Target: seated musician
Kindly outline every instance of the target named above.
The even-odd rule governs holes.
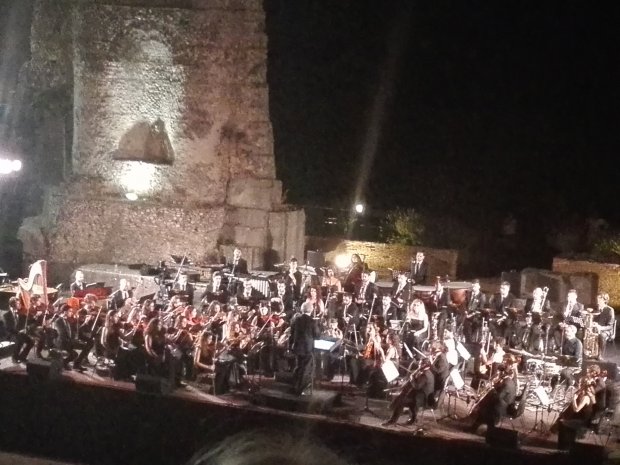
[[[13,363],[17,363],[26,362],[28,355],[34,344],[33,338],[29,331],[27,317],[26,313],[22,311],[22,302],[20,298],[14,296],[9,299],[9,310],[4,314],[3,319],[9,340],[15,342],[12,357]]]
[[[335,275],[334,269],[330,266],[325,269],[325,274],[322,279],[321,286],[329,290],[333,293],[337,293],[342,291],[342,283]]]
[[[229,295],[228,291],[224,285],[223,285],[221,272],[215,271],[212,275],[212,279],[210,284],[208,284],[204,292],[201,297],[201,301],[203,305],[208,305],[214,300],[218,301],[222,304],[227,304],[229,299]]]
[[[476,390],[479,389],[481,381],[485,380],[489,380],[494,377],[497,372],[498,367],[503,363],[505,352],[504,353],[505,340],[503,337],[499,336],[492,339],[494,340],[488,354],[485,347],[481,347],[479,356],[476,359],[474,365],[474,373],[471,382],[471,387]]]
[[[246,279],[243,283],[243,287],[239,287],[237,294],[237,305],[244,306],[249,308],[253,308],[258,305],[258,303],[261,298],[260,293],[255,289],[254,289],[250,280]]]
[[[599,359],[602,360],[602,355],[604,351],[606,343],[610,340],[613,333],[616,322],[615,319],[615,310],[610,306],[608,304],[610,298],[608,293],[599,293],[597,296],[597,306],[598,314],[593,319],[595,327],[598,332],[598,339],[597,337]]]
[[[419,299],[414,299],[408,309],[403,328],[404,341],[410,349],[414,348],[420,350],[422,349],[422,343],[428,338],[429,320],[423,301]]]
[[[416,420],[418,410],[425,407],[429,404],[429,400],[433,395],[435,387],[435,379],[431,367],[431,359],[423,359],[419,368],[415,371],[392,403],[392,413],[389,419],[381,424],[384,426],[395,424],[401,415],[405,407],[408,407],[410,411],[410,417],[405,424],[409,425],[413,425]]]
[[[583,343],[576,337],[577,331],[576,326],[563,324],[564,335],[564,339],[561,352],[562,356],[568,356],[573,362],[573,366],[568,366],[562,369],[559,375],[555,375],[551,380],[552,389],[556,387],[558,383],[565,381],[568,387],[574,385],[574,375],[580,371],[583,357]]]
[[[235,276],[244,275],[249,274],[247,261],[242,257],[242,252],[237,246],[233,251],[233,255],[232,260],[228,261],[224,269],[229,273]]]
[[[312,306],[312,311],[311,316],[314,318],[322,318],[326,313],[325,305],[322,298],[320,286],[311,286],[307,291],[305,295],[305,302]]]
[[[111,294],[108,298],[109,302],[108,304],[108,308],[115,309],[119,309],[125,305],[126,300],[133,297],[133,291],[131,290],[130,283],[124,278],[119,279],[119,288]]]
[[[596,379],[587,375],[580,379],[579,386],[566,409],[561,413],[556,421],[550,428],[550,432],[559,434],[558,442],[562,443],[566,441],[565,436],[574,437],[575,433],[571,434],[570,431],[576,432],[577,436],[582,437],[585,432],[585,428],[589,427],[594,415],[596,400]]]
[[[284,323],[285,321],[273,315],[267,302],[263,301],[259,308],[259,314],[253,318],[251,326],[257,329],[255,337],[255,342],[262,342],[259,350],[257,354],[253,354],[248,360],[249,365],[257,366],[261,373],[268,377],[272,377],[275,369],[275,338],[276,328]]]
[[[177,282],[173,285],[173,292],[181,297],[181,300],[190,305],[193,305],[194,299],[194,294],[195,290],[193,284],[189,283],[187,274],[181,273],[178,278]]]
[[[174,326],[168,330],[167,340],[180,355],[179,359],[180,363],[176,364],[177,373],[176,378],[180,379],[184,378],[188,380],[194,379],[194,370],[193,372],[194,360],[193,355],[194,341],[189,331],[188,318],[184,315],[177,315]]]
[[[372,315],[378,316],[381,322],[382,322],[384,327],[388,329],[391,328],[391,322],[393,321],[400,320],[398,313],[398,309],[396,305],[392,302],[392,298],[390,294],[384,294],[381,298],[380,302],[376,303],[375,307],[372,310]]]
[[[216,350],[215,341],[213,334],[207,331],[203,331],[200,336],[199,342],[194,353],[194,370],[199,381],[207,374],[214,373],[215,367]]]
[[[410,283],[408,281],[408,277],[406,271],[399,271],[397,277],[396,281],[393,285],[391,290],[391,294],[395,303],[401,312],[404,313],[406,312],[406,308],[407,302],[410,298],[410,295],[412,291]]]
[[[74,296],[77,291],[84,291],[86,286],[84,280],[84,275],[82,271],[78,270],[75,273],[75,280],[71,283],[70,288],[71,296]]]
[[[540,314],[542,313],[551,312],[551,308],[549,300],[545,298],[545,294],[542,288],[536,287],[532,292],[532,297],[527,299],[524,309],[526,313],[536,313]]]
[[[77,356],[77,352],[73,349],[73,340],[71,328],[68,319],[68,313],[70,308],[67,304],[62,304],[54,318],[53,325],[56,335],[54,342],[54,348],[61,353],[65,370],[69,370],[71,369],[69,365]]]
[[[104,349],[104,356],[109,359],[114,360],[116,359],[121,343],[121,326],[118,314],[118,310],[112,309],[107,312],[104,325],[101,332],[101,343]]]
[[[322,367],[323,375],[326,380],[332,380],[338,368],[340,360],[339,355],[339,351],[321,351],[321,358],[320,362]],[[343,337],[343,333],[338,327],[338,320],[334,318],[329,320],[327,329],[323,331],[322,336],[334,339],[341,340]]]
[[[502,418],[508,415],[509,409],[513,409],[517,397],[518,387],[518,379],[515,374],[518,361],[514,355],[507,353],[504,357],[504,362],[498,366],[496,375],[491,379],[489,388],[483,397],[478,401],[479,405],[472,411],[473,423],[470,428],[470,432],[475,433],[481,424],[486,424],[488,429],[496,427]]]

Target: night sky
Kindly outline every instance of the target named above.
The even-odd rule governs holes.
[[[620,97],[618,10],[599,9],[600,3],[574,2],[446,2],[339,0],[267,0],[271,113],[274,126],[278,174],[284,182],[290,201],[311,205],[344,205],[351,201],[373,114],[372,107],[380,87],[387,90],[376,153],[364,196],[370,206],[383,209],[398,206],[474,218],[478,222],[511,212],[522,221],[562,221],[570,216],[598,215],[617,223],[620,213],[615,207]]]

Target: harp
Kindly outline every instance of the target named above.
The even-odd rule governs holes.
[[[47,283],[47,262],[44,260],[39,260],[31,265],[28,279],[18,278],[17,296],[21,299],[23,312],[27,313],[30,307],[32,297],[35,295],[41,296],[41,301],[47,309],[49,302],[49,298],[48,297],[49,291],[56,291],[56,289],[48,290]]]

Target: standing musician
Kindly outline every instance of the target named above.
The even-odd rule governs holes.
[[[597,296],[597,304],[598,314],[594,318],[594,326],[598,334],[597,342],[598,346],[599,359],[602,359],[602,355],[604,352],[605,345],[609,339],[610,340],[613,333],[616,322],[615,319],[615,310],[610,306],[608,304],[610,298],[608,293],[599,293]]]
[[[380,329],[373,320],[366,325],[366,334],[365,338],[366,342],[364,349],[358,356],[352,356],[349,360],[349,377],[350,383],[361,387],[365,383],[368,381],[373,370],[380,368],[384,358],[384,354],[382,344]]]
[[[362,272],[367,268],[362,260],[358,254],[352,254],[350,261],[350,266],[347,275],[343,284],[343,290],[346,292],[350,292],[354,294],[359,285],[362,281]]]
[[[342,297],[342,305],[336,309],[335,317],[337,318],[339,327],[349,339],[354,339],[359,335],[360,319],[360,312],[357,304],[353,301],[353,297],[351,293],[345,292]]]
[[[393,285],[391,291],[392,298],[395,304],[398,308],[400,313],[399,318],[407,312],[407,308],[409,303],[412,291],[411,285],[408,281],[408,277],[405,271],[399,271],[396,282]]]
[[[75,273],[75,278],[74,282],[71,283],[70,288],[71,296],[74,296],[77,291],[84,291],[86,286],[84,282],[84,275],[82,271],[78,270]]]
[[[439,340],[443,340],[446,327],[448,320],[451,316],[450,314],[451,300],[449,291],[445,289],[439,277],[437,277],[436,288],[433,295],[434,303],[436,305],[437,317],[437,336]]]
[[[560,305],[554,316],[554,326],[552,330],[556,349],[561,349],[563,344],[562,341],[562,332],[565,325],[574,325],[578,330],[583,324],[581,317],[584,312],[584,305],[577,301],[578,297],[577,289],[570,289],[567,293],[566,302]]]
[[[276,282],[276,295],[270,299],[272,313],[281,315],[286,321],[290,321],[294,313],[294,304],[292,294],[283,279]]]
[[[423,285],[427,284],[428,274],[428,264],[424,261],[425,257],[424,252],[418,251],[415,256],[411,261],[411,272],[410,274],[411,280],[414,284]]]
[[[250,280],[247,279],[243,281],[243,286],[238,288],[236,296],[238,305],[250,308],[250,309],[256,307],[261,297],[260,293],[255,289],[254,289]]]
[[[303,277],[302,273],[298,269],[298,261],[295,257],[291,257],[289,261],[289,265],[287,273],[284,278],[286,283],[295,302],[299,302],[301,298],[301,294]]]
[[[234,295],[238,293],[238,276],[248,275],[248,265],[246,260],[242,256],[241,250],[237,247],[234,248],[232,259],[225,264],[223,271],[228,277],[227,281],[225,284],[230,295]]]
[[[419,299],[414,299],[409,307],[402,330],[403,339],[409,348],[414,348],[421,351],[423,342],[428,338],[429,328],[429,319],[423,301]]]
[[[361,273],[361,281],[355,289],[355,302],[364,314],[373,305],[378,293],[378,291],[375,284],[370,281],[370,271],[366,269]]]
[[[313,305],[306,301],[301,307],[301,315],[293,319],[291,323],[291,345],[293,353],[296,355],[297,361],[294,375],[293,392],[298,395],[302,395],[304,391],[311,383],[311,379],[313,368],[313,360],[314,340],[320,336],[319,330],[311,315],[313,311]]]
[[[472,287],[467,296],[465,317],[463,325],[463,330],[466,342],[470,343],[475,342],[477,332],[481,329],[483,319],[482,310],[486,307],[487,301],[485,294],[481,292],[481,287],[479,279],[474,279],[472,282]]]
[[[546,334],[549,328],[547,324],[543,322],[543,314],[549,314],[552,310],[549,302],[546,298],[546,291],[537,286],[532,292],[532,297],[527,299],[524,309],[525,315],[525,324],[521,329],[519,337],[522,343],[523,349],[533,354],[539,354],[544,352]]]
[[[511,354],[505,354],[503,363],[498,366],[496,375],[491,379],[489,389],[478,401],[474,406],[470,415],[475,419],[470,429],[470,433],[475,433],[481,424],[486,424],[488,429],[496,427],[500,420],[508,414],[509,408],[514,405],[517,396],[518,388],[518,379],[516,375],[516,366],[518,362],[517,358]]]
[[[499,292],[493,295],[489,301],[489,307],[491,310],[491,315],[492,321],[489,322],[489,328],[493,336],[504,336],[508,327],[506,321],[509,317],[510,313],[509,309],[514,308],[516,297],[510,291],[510,283],[507,281],[503,281],[500,285]]]

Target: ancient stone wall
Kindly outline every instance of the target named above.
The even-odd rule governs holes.
[[[26,221],[21,232],[27,253],[41,250],[40,238],[32,228],[40,224],[49,262],[80,264],[89,262],[118,263],[154,262],[171,254],[191,253],[197,261],[228,244],[242,247],[253,268],[263,268],[272,257],[303,253],[305,215],[282,203],[282,184],[276,179],[272,127],[269,117],[267,75],[267,41],[262,3],[257,0],[171,0],[143,1],[99,0],[64,2],[73,5],[61,16],[51,0],[40,0],[35,11],[33,47],[42,52],[33,55],[32,70],[42,70],[33,80],[43,81],[42,87],[73,85],[72,174],[62,186],[46,191],[46,207],[38,222]],[[55,52],[62,64],[54,68],[48,63],[53,54],[43,52],[49,39],[62,50]],[[39,31],[39,26],[58,23],[57,34]],[[70,76],[63,75],[67,55],[71,57]],[[126,194],[135,195],[138,200],[127,200]]]
[[[610,303],[615,309],[620,309],[620,265],[579,260],[570,260],[557,257],[553,259],[552,267],[553,271],[565,273],[595,273],[598,277],[598,287],[597,292],[607,292],[610,296]],[[595,298],[592,303],[596,303]]]
[[[391,244],[322,238],[310,236],[306,240],[306,249],[311,250],[317,250],[324,253],[326,261],[334,263],[336,257],[341,254],[350,255],[356,253],[363,257],[371,270],[375,270],[380,277],[384,278],[392,276],[389,268],[396,270],[411,270],[411,258],[419,251],[425,254],[425,259],[429,265],[429,282],[436,276],[449,276],[453,281],[456,277],[458,254],[456,250],[406,246],[397,244]]]

